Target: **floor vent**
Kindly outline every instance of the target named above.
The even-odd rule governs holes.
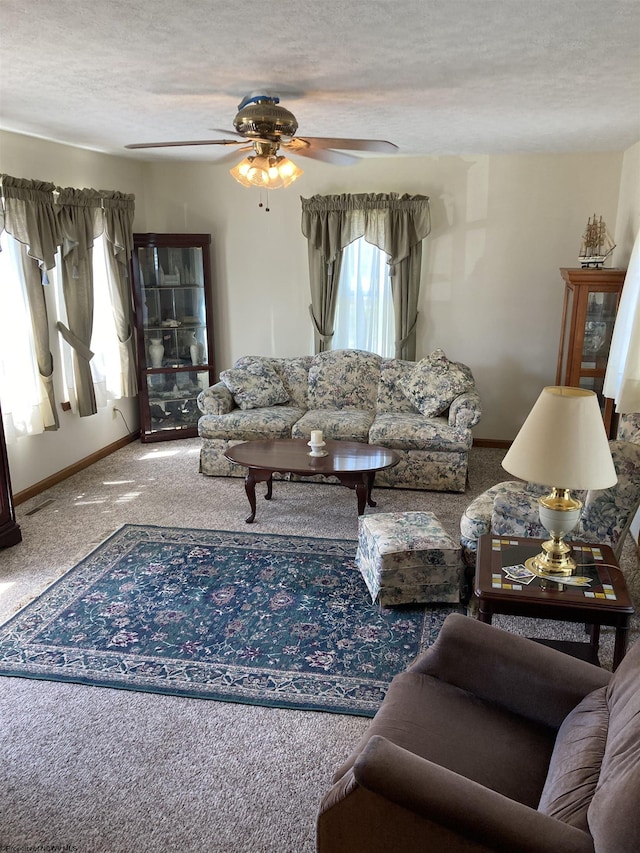
[[[50,505],[50,504],[54,503],[54,499],[48,499],[24,514],[28,515],[26,516],[31,516]]]

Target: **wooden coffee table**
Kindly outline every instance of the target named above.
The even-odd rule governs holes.
[[[544,640],[542,642],[597,664],[600,625],[615,626],[615,640],[613,668],[617,667],[626,652],[630,618],[634,611],[623,575],[611,548],[605,545],[571,542],[577,564],[577,574],[593,579],[588,587],[557,586],[554,582],[545,582],[538,578],[525,585],[512,582],[507,579],[502,568],[524,563],[525,559],[538,553],[543,540],[514,537],[501,537],[491,534],[480,537],[478,547],[475,583],[475,594],[479,600],[479,620],[491,624],[493,613],[583,623],[590,627],[590,643],[584,643]]]
[[[395,451],[381,446],[349,441],[327,440],[324,448],[326,456],[312,457],[306,439],[278,439],[246,442],[230,447],[224,455],[233,462],[248,468],[248,472],[245,478],[245,488],[252,512],[245,519],[248,524],[254,522],[256,511],[255,487],[258,482],[267,482],[266,500],[270,500],[272,496],[272,475],[276,472],[306,476],[321,475],[327,477],[336,476],[341,484],[356,491],[359,516],[365,512],[365,504],[374,507],[376,503],[371,497],[376,472],[397,465],[401,456]]]

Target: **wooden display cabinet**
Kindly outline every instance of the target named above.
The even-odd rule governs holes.
[[[19,543],[22,539],[20,528],[16,521],[11,485],[1,409],[0,412],[0,547],[7,547]]]
[[[147,442],[197,436],[198,413],[197,395],[214,382],[212,291],[211,287],[210,234],[134,234],[132,269],[136,322],[141,440]]]
[[[614,415],[614,401],[603,396],[603,388],[613,331],[626,271],[621,269],[560,268],[560,272],[565,283],[565,290],[561,334],[557,365],[556,384],[577,387],[595,391],[599,399],[607,435],[612,439],[615,428]]]

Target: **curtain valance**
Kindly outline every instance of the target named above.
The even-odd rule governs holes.
[[[428,196],[389,193],[381,194],[348,194],[321,196],[317,195],[308,199],[302,198],[302,231],[312,247],[329,262],[334,261],[339,252],[348,244],[361,237],[388,254],[392,265],[409,256],[412,247],[421,242],[431,231],[429,200]]]
[[[34,180],[16,178],[2,174],[0,178],[0,185],[2,198],[0,231],[5,230],[26,247],[28,255],[36,260],[41,269],[46,270],[54,268],[56,250],[61,241],[59,222],[56,209],[54,192],[56,188],[53,183]]]

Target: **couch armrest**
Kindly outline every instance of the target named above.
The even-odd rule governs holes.
[[[480,421],[482,411],[480,397],[478,393],[474,388],[460,395],[454,399],[449,408],[448,421],[449,426],[457,428],[470,429]]]
[[[523,637],[506,632],[461,614],[451,614],[446,619],[436,641],[412,666],[411,670],[425,673],[463,689],[487,701],[495,702],[513,712],[557,729],[568,714],[588,693],[608,683],[611,677],[610,672]]]
[[[586,853],[593,850],[593,841],[589,834],[522,804],[410,752],[379,736],[373,736],[350,771],[359,786],[415,814],[460,839],[461,843],[452,845],[455,850],[464,845],[485,847],[489,850],[508,850],[514,853],[544,853],[551,850],[566,853]],[[420,849],[429,849],[429,828],[427,824]],[[347,785],[344,792],[349,796],[350,790]]]
[[[231,412],[236,406],[232,395],[224,383],[219,382],[198,394],[197,403],[200,410],[205,414],[211,414],[222,415]]]

